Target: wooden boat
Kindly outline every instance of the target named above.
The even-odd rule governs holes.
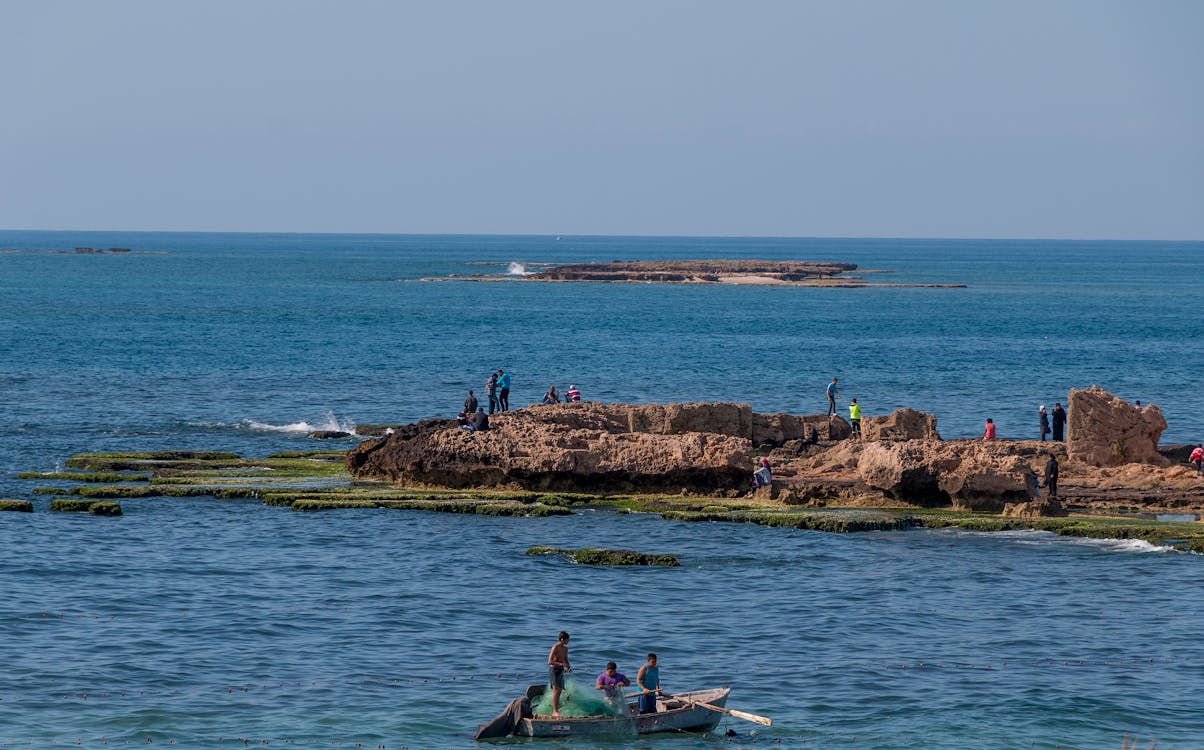
[[[514,729],[516,735],[534,737],[555,737],[606,734],[648,734],[666,732],[704,732],[714,729],[723,717],[722,713],[694,704],[695,701],[723,708],[731,688],[724,687],[690,692],[657,698],[657,713],[636,714],[636,703],[632,701],[626,704],[626,715],[553,718],[541,715],[522,718]],[[544,684],[529,687],[525,696],[533,703],[541,697],[545,689]]]

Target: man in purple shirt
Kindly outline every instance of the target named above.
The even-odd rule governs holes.
[[[630,685],[630,681],[624,674],[617,672],[617,664],[612,661],[607,663],[605,671],[598,676],[596,682],[596,688],[603,690],[607,698],[612,699],[616,697],[617,687],[625,687]]]

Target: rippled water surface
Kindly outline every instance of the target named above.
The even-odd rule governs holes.
[[[133,500],[122,519],[75,518],[39,513],[4,519],[5,593],[0,630],[5,665],[0,693],[5,738],[99,744],[99,738],[210,747],[237,737],[314,747],[330,745],[465,747],[472,730],[543,673],[543,662],[559,628],[572,632],[572,661],[588,680],[611,658],[632,674],[649,649],[661,656],[663,685],[673,690],[732,685],[731,706],[773,717],[771,729],[730,720],[739,747],[770,743],[830,747],[1118,747],[1124,734],[1157,739],[1159,747],[1198,747],[1204,728],[1199,712],[1204,660],[1199,651],[1204,568],[1196,557],[1129,543],[1068,540],[1041,533],[980,534],[923,531],[838,535],[727,524],[678,524],[650,516],[591,512],[549,519],[496,519],[384,510],[302,514],[241,501]],[[534,544],[618,546],[680,554],[678,569],[606,569],[522,554]],[[628,740],[629,746],[729,747],[732,740],[715,737]]]
[[[576,672],[590,680],[610,658],[632,675],[648,650],[661,654],[663,683],[673,691],[731,685],[730,706],[773,717],[773,728],[727,720],[714,736],[533,744],[552,747],[1095,748],[1119,748],[1125,736],[1161,748],[1204,748],[1203,568],[1201,558],[1130,543],[1063,539],[1040,533],[903,532],[837,535],[726,524],[687,524],[601,511],[544,519],[477,518],[386,510],[302,514],[239,500],[124,499],[121,519],[52,514],[38,495],[35,514],[0,513],[0,747],[152,745],[467,748],[473,729],[542,674],[556,631],[569,629]],[[611,401],[737,400],[761,410],[818,411],[832,374],[874,414],[906,404],[936,412],[946,437],[972,435],[992,415],[1004,436],[1032,434],[1034,408],[1090,383],[1164,406],[1170,442],[1197,441],[1204,430],[1200,301],[1204,296],[1204,244],[1128,243],[126,234],[0,232],[0,247],[125,246],[168,254],[116,256],[0,254],[0,496],[27,497],[39,482],[15,479],[20,470],[52,470],[77,451],[212,448],[252,455],[316,446],[305,429],[446,416],[496,367],[514,372],[516,404],[533,402],[549,384],[577,384],[589,398]],[[890,281],[966,283],[967,289],[779,289],[420,282],[421,276],[505,271],[510,263],[661,257],[805,257],[886,269]],[[680,555],[681,569],[606,569],[522,554],[535,545],[624,547]]]

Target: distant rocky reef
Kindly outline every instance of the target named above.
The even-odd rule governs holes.
[[[848,263],[805,261],[779,261],[740,259],[704,260],[615,261],[607,263],[594,263],[555,265],[530,273],[483,274],[430,278],[423,280],[510,281],[643,283],[669,284],[850,287],[891,286],[961,288],[964,284],[869,283],[862,276],[849,274],[858,269],[856,264]],[[885,273],[878,270],[864,270],[860,273]]]
[[[40,248],[0,248],[0,253],[54,254],[98,255],[103,254],[168,254],[164,251],[156,251],[134,250],[130,248],[118,247],[103,248],[83,247],[77,247],[72,249]]]

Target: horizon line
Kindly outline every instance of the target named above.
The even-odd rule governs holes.
[[[227,230],[163,229],[86,229],[2,228],[0,232],[163,234],[283,235],[436,237],[445,236],[472,237],[544,237],[599,238],[723,239],[822,240],[926,240],[949,241],[1034,241],[1077,242],[1150,242],[1195,243],[1204,242],[1204,238],[1191,239],[1177,238],[1152,238],[1004,236],[964,236],[900,235],[804,235],[752,234],[701,234],[643,233],[625,234],[554,232],[442,232],[368,231]]]

